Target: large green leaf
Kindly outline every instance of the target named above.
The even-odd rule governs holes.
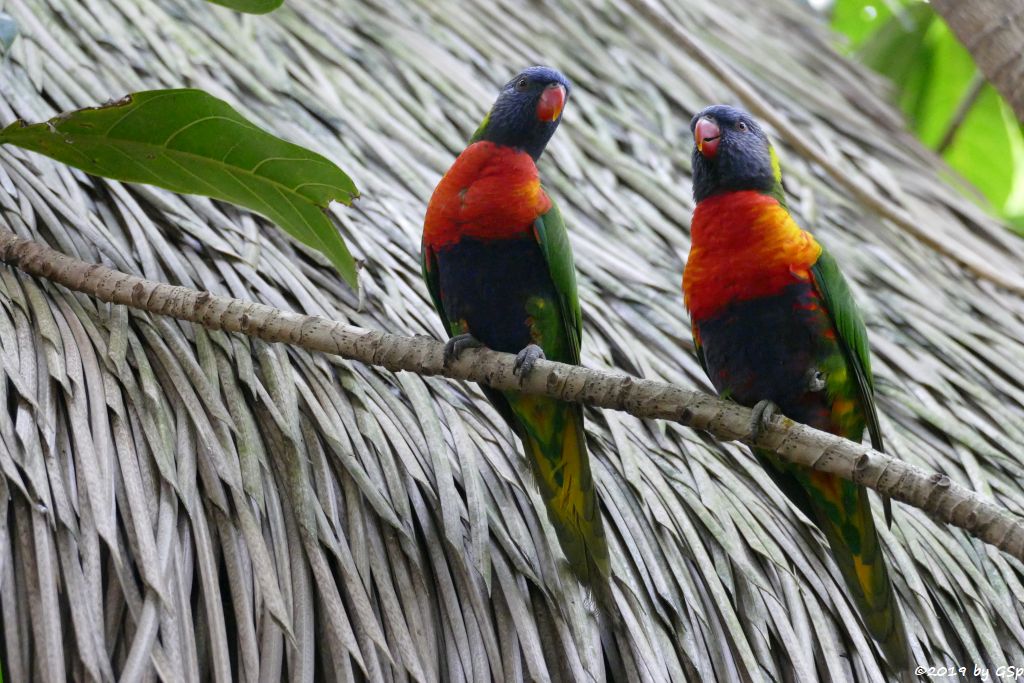
[[[203,195],[241,205],[268,217],[298,240],[324,254],[353,288],[357,285],[354,260],[325,211],[331,200],[349,204],[359,193],[349,177],[325,157],[269,134],[248,121],[226,103],[202,91],[185,89],[140,92],[103,106],[62,114],[47,122],[31,125],[18,121],[0,131],[0,144],[7,143],[37,152],[95,175],[124,181],[146,183],[182,193]]]
[[[1008,134],[1009,150],[1015,171],[1012,184],[1003,208],[1004,213],[1018,232],[1024,233],[1024,127],[1017,120],[1016,116],[1010,107],[1000,98],[1004,123]]]
[[[1008,123],[1003,112],[1006,106],[994,88],[986,83],[980,96],[959,127],[951,145],[946,149],[943,155],[947,162],[963,176],[985,196],[996,210],[1003,210],[1015,182],[1016,166],[1012,151],[1013,138],[1020,139],[1020,130],[1011,116]]]
[[[914,125],[920,110],[920,101],[929,84],[932,61],[931,45],[928,41],[929,29],[934,19],[934,14],[928,5],[918,2],[895,16],[890,13],[884,22],[873,24],[876,30],[862,40],[854,53],[858,59],[873,69],[887,76],[898,88],[898,101]]]
[[[253,14],[261,14],[268,13],[278,8],[283,4],[283,0],[206,0],[209,2],[227,7],[242,12]]]
[[[929,57],[926,67],[928,71],[925,88],[918,103],[914,124],[920,139],[929,146],[934,148],[941,142],[958,107],[968,91],[977,71],[972,57],[959,42],[941,19],[936,16],[930,6],[922,3],[921,7],[933,17],[927,24],[925,40]]]

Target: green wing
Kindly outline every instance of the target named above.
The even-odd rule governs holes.
[[[607,580],[610,569],[609,555],[597,493],[592,476],[587,449],[582,405],[565,403],[537,397],[514,397],[506,394],[526,428],[525,447],[530,456],[535,478],[546,504],[549,515],[571,569],[584,585],[594,588]],[[560,357],[551,359],[579,365],[582,333],[582,316],[578,296],[573,255],[565,226],[557,206],[552,202],[551,209],[534,221],[534,232],[545,259],[556,292],[559,322],[564,334],[561,343],[546,343],[545,347],[558,348]]]
[[[872,446],[877,450],[883,450],[883,445],[874,398],[874,388],[870,360],[870,350],[865,326],[846,281],[832,255],[825,248],[812,268],[816,284],[837,332],[838,340],[848,365],[852,369],[857,387],[857,392],[864,410]]]
[[[711,375],[708,369],[703,348],[698,335],[696,325],[692,323],[691,330],[692,338],[694,346],[694,353],[702,369],[709,379],[711,379]]]
[[[559,310],[571,356],[569,362],[579,365],[582,333],[582,315],[578,297],[573,256],[567,232],[559,210],[554,201],[550,210],[536,219],[534,226],[535,235],[543,253],[558,296]]]
[[[441,298],[439,274],[437,267],[436,257],[432,250],[423,242],[421,245],[421,268],[423,279],[427,286],[434,307],[441,319],[446,332],[451,336],[451,325],[445,314]]]
[[[837,338],[848,367],[852,372],[870,436],[871,445],[875,450],[882,451],[884,446],[874,399],[874,387],[870,359],[870,351],[866,328],[848,285],[833,256],[822,246],[822,252],[811,270],[815,281],[837,333]],[[885,497],[886,522],[891,526],[891,502]]]

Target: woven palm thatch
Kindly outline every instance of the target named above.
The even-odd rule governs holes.
[[[475,386],[388,372],[110,306],[0,266],[0,655],[6,680],[582,680],[605,677],[604,657],[620,660],[633,680],[881,680],[881,669],[818,533],[782,496],[744,448],[722,445],[679,426],[590,411],[588,433],[612,548],[617,632],[602,644],[592,602],[568,576],[517,443]],[[523,65],[541,62],[560,67],[577,85],[565,121],[540,166],[572,232],[585,317],[584,362],[686,385],[707,385],[693,356],[678,284],[688,245],[690,116],[698,107],[735,98],[709,71],[624,2],[471,3],[431,0],[368,3],[294,0],[270,16],[246,17],[194,0],[0,0],[22,31],[0,68],[0,121],[35,120],[146,88],[194,86],[228,100],[258,124],[333,158],[364,192],[356,208],[333,211],[364,268],[357,298],[326,264],[262,220],[223,204],[95,179],[19,150],[0,148],[0,219],[5,227],[82,259],[161,280],[399,333],[442,335],[419,276],[418,247],[423,210],[433,186],[489,106],[498,85]],[[872,334],[883,424],[892,451],[1024,513],[1024,305],[860,206],[835,179],[791,153],[780,146],[793,210],[833,251],[852,280]],[[852,180],[907,211],[950,249],[974,253],[1003,273],[1021,268],[1024,245],[952,188],[958,181],[908,134],[881,96],[886,86],[835,54],[820,21],[795,2],[684,1],[667,10],[720,60],[742,73],[805,140],[817,145]],[[883,533],[919,665],[1024,665],[1024,566],[917,511],[898,507],[894,529]]]

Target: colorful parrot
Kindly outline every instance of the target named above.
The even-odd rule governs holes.
[[[684,301],[689,312],[697,357],[719,395],[754,408],[752,430],[756,436],[776,409],[796,421],[860,442],[866,425],[874,449],[884,448],[875,407],[867,331],[836,260],[807,232],[801,229],[788,212],[778,159],[766,134],[747,112],[719,104],[700,111],[690,122],[695,142],[693,154],[693,189],[696,206],[691,223],[691,248],[683,276]],[[784,463],[768,451],[755,451],[785,494],[824,532],[850,593],[868,629],[894,670],[906,669],[908,655],[905,630],[864,487],[826,473]],[[892,516],[886,499],[886,521]]]
[[[558,125],[570,91],[570,84],[560,72],[539,66],[528,68],[509,81],[461,154],[438,184],[427,207],[422,242],[422,271],[435,307],[450,337],[444,352],[448,362],[466,348],[480,345],[499,351],[517,353],[516,372],[529,373],[538,358],[579,365],[582,327],[571,246],[559,210],[540,184],[537,162]],[[581,406],[546,398],[484,388],[485,394],[521,439],[551,520],[573,573],[587,586],[608,575],[608,551],[586,445]]]

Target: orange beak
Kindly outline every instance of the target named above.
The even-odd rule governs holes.
[[[694,136],[697,149],[704,157],[710,159],[716,156],[721,134],[719,126],[711,119],[702,116],[697,122],[694,129]]]
[[[538,103],[536,112],[538,119],[542,121],[553,122],[557,120],[561,114],[565,104],[567,96],[566,88],[560,84],[553,84],[546,87],[542,93]]]

